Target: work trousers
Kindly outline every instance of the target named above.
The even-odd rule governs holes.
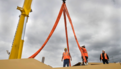
[[[89,57],[85,56],[87,62],[88,64],[88,58]],[[82,61],[84,62],[83,55],[82,57]]]
[[[108,65],[108,60],[102,60],[104,65],[106,62]]]
[[[65,59],[63,65],[64,68],[67,64],[67,67],[69,67],[69,59]]]

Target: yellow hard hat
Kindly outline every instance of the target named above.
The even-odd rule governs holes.
[[[65,51],[67,48],[64,48]]]

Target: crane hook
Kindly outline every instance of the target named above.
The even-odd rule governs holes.
[[[63,0],[64,4],[66,0]]]

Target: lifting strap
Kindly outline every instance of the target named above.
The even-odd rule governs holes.
[[[68,53],[69,51],[69,47],[68,38],[67,29],[66,16],[66,14],[68,18],[72,28],[75,39],[77,43],[79,49],[82,55],[85,62],[86,62],[85,56],[83,52],[82,47],[80,47],[79,43],[76,36],[72,22],[68,11],[65,3],[63,3],[59,12],[58,16],[52,29],[49,35],[44,43],[39,50],[37,50],[34,54],[29,57],[29,58],[33,58],[37,56],[38,54],[44,47],[52,35],[55,30],[57,26],[63,11],[64,15],[65,28],[66,38]],[[70,62],[70,66],[71,66],[71,62],[69,61]]]
[[[67,27],[66,16],[66,12],[65,14],[66,9],[64,7],[63,11],[64,19],[65,27],[66,39],[67,47],[69,53],[69,47],[68,38]],[[69,58],[69,64],[71,67],[71,62]]]
[[[67,16],[71,25],[75,39],[77,43],[79,49],[83,57],[85,63],[86,61],[86,59],[82,49],[82,47],[80,47],[79,43],[76,36],[72,22],[68,11],[67,7],[65,7]]]
[[[31,56],[28,58],[34,58],[36,55],[37,57],[37,55],[44,47],[52,35],[54,31],[57,26],[61,16],[63,10],[64,4],[62,4],[60,11],[54,25],[49,35],[44,43],[38,51],[37,51]]]

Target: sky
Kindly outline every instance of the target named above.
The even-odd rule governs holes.
[[[121,11],[121,0],[66,0],[66,5],[68,9],[75,31],[77,38],[79,42],[80,46],[85,45],[88,52],[89,57],[88,61],[91,62],[100,62],[99,58],[102,51],[103,49],[108,54],[109,58],[109,62],[121,62]],[[36,52],[42,45],[48,36],[54,24],[62,4],[62,0],[33,0],[31,5],[32,11],[29,15],[29,18],[27,23],[25,35],[24,40],[23,52],[22,53],[22,58],[27,58]],[[24,0],[0,0],[0,60],[7,59],[9,58],[9,56],[6,52],[6,50],[11,51],[11,48],[12,44],[15,34],[19,19],[19,14],[20,16],[21,12],[15,8],[18,6],[22,7],[24,2]],[[61,67],[63,66],[63,62],[61,61],[62,55],[63,51],[64,53],[64,48],[67,47],[66,42],[65,29],[63,15],[62,15],[58,25],[56,29],[51,37],[48,42],[39,54],[34,58],[38,60],[38,61],[42,61],[42,57],[45,57],[45,61],[44,63],[53,67]],[[74,37],[71,26],[67,18],[68,37],[69,41],[69,43],[70,53],[72,57],[71,65],[72,64],[73,65],[79,62],[82,62],[81,55]]]

